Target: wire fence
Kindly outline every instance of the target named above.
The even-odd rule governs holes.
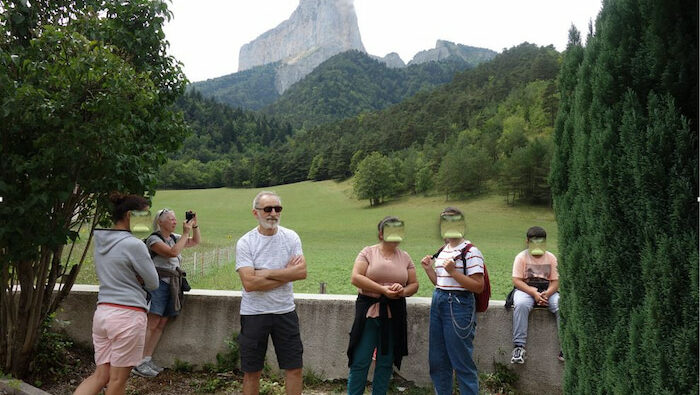
[[[187,274],[187,276],[190,281],[206,277],[214,270],[224,265],[235,262],[235,247],[229,246],[230,247],[218,248],[207,251],[203,251],[183,252],[182,256],[181,267]]]

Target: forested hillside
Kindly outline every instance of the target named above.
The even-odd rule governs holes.
[[[376,111],[397,103],[422,90],[427,91],[437,86],[451,81],[456,73],[473,67],[473,63],[455,56],[438,62],[428,62],[403,68],[389,68],[383,63],[359,51],[348,51],[330,58],[319,66],[311,73],[288,89],[282,96],[263,111],[289,123],[296,127],[309,127],[354,116],[364,111]]]
[[[558,102],[555,78],[558,72],[559,55],[552,47],[540,48],[534,45],[522,44],[499,55],[490,62],[456,76],[453,82],[431,92],[422,92],[402,103],[380,112],[365,114],[330,125],[319,126],[296,136],[295,142],[314,154],[309,173],[310,179],[345,178],[351,175],[361,160],[374,151],[386,156],[395,169],[396,185],[390,189],[396,192],[425,192],[434,188],[448,195],[482,192],[489,181],[497,180],[502,192],[512,197],[523,197],[533,201],[546,201],[549,195],[546,181],[552,148],[551,135]]]
[[[192,178],[199,182],[177,187],[232,186],[265,186],[311,179],[344,179],[354,174],[364,159],[374,152],[373,163],[389,169],[385,197],[406,193],[427,193],[435,191],[451,196],[477,193],[496,188],[511,199],[522,198],[530,201],[549,202],[549,189],[546,182],[552,149],[551,136],[558,103],[556,84],[560,55],[553,47],[539,47],[526,43],[503,52],[490,61],[456,75],[453,81],[431,91],[423,91],[398,104],[378,112],[368,112],[338,121],[292,132],[291,127],[258,114],[231,109],[191,93],[180,103],[195,133],[187,142],[176,166],[195,173],[187,177],[166,177],[174,171],[173,162],[161,170],[162,187],[175,187],[174,182],[186,183]],[[343,56],[337,61],[351,69]],[[389,77],[380,86],[393,86]],[[323,95],[312,90],[307,95]],[[334,79],[328,74],[329,86]],[[370,175],[376,170],[369,166]]]
[[[195,82],[189,86],[189,90],[195,90],[201,93],[203,97],[212,98],[218,102],[226,104],[232,107],[253,110],[258,110],[272,103],[280,96],[275,87],[275,80],[277,63],[260,66],[251,69],[199,82]]]
[[[218,102],[243,109],[258,110],[299,127],[308,127],[357,115],[362,112],[380,110],[399,102],[421,90],[428,90],[452,80],[455,74],[484,61],[483,56],[469,61],[456,56],[436,62],[428,62],[403,68],[389,68],[383,63],[359,51],[348,51],[332,57],[317,67],[314,71],[291,87],[280,96],[275,87],[276,64],[271,64],[232,74],[191,84],[190,90],[197,90],[204,98],[212,98]]]
[[[267,153],[271,148],[284,145],[288,136],[292,135],[292,128],[287,124],[282,124],[259,113],[233,108],[210,99],[203,98],[197,91],[190,91],[178,99],[176,107],[182,110],[192,133],[184,142],[182,149],[160,169],[158,177],[160,187],[169,188],[198,188],[227,186],[252,186],[265,184],[269,178],[267,174],[262,178],[250,164],[260,154]],[[233,164],[240,165],[234,168]]]

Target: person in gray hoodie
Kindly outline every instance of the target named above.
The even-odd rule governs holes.
[[[146,312],[149,306],[147,290],[157,289],[159,284],[158,275],[146,246],[143,241],[133,236],[130,231],[130,220],[132,211],[144,211],[149,209],[149,202],[141,196],[133,195],[123,195],[114,193],[109,199],[113,205],[112,218],[115,225],[110,229],[95,229],[94,234],[95,243],[94,254],[94,261],[99,282],[99,288],[97,306],[93,319],[92,333],[96,367],[95,372],[81,383],[74,393],[79,395],[100,393],[106,385],[105,395],[125,393],[127,380],[132,369],[141,359],[145,340],[146,326]]]

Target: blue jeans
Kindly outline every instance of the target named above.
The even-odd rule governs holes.
[[[471,292],[463,291],[447,291],[435,289],[430,310],[429,349],[429,357],[430,375],[437,395],[452,395],[453,371],[456,372],[459,388],[462,395],[470,394],[478,395],[478,380],[477,369],[472,357],[473,351],[473,340],[476,330],[476,317],[474,296]]]
[[[365,388],[368,371],[372,361],[372,356],[376,347],[377,351],[376,356],[376,361],[372,383],[372,395],[387,394],[390,379],[393,372],[393,345],[394,341],[390,330],[389,337],[388,354],[381,354],[381,335],[379,319],[373,318],[367,318],[360,342],[355,349],[353,355],[353,362],[350,368],[347,391],[348,395],[352,395],[363,394]]]
[[[159,280],[159,287],[155,290],[149,292],[151,296],[150,306],[148,313],[155,314],[164,317],[173,317],[179,315],[179,311],[174,311],[170,290],[170,284],[162,280]]]

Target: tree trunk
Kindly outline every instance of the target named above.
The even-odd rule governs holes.
[[[0,370],[20,379],[26,377],[31,371],[36,348],[39,340],[42,323],[57,310],[61,302],[69,293],[85,258],[92,239],[92,232],[96,225],[96,220],[93,220],[89,237],[84,250],[77,264],[73,265],[68,273],[62,263],[63,245],[53,250],[43,248],[38,260],[21,262],[14,264],[5,264],[0,272],[0,278],[2,289],[0,293]],[[59,289],[54,288],[58,283]]]

